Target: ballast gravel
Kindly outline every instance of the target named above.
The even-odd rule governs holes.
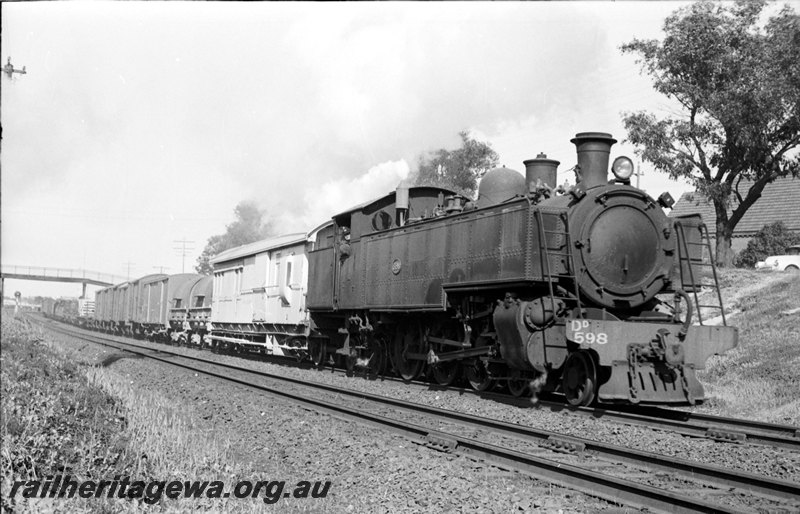
[[[527,408],[481,398],[471,393],[455,390],[443,390],[438,387],[427,387],[423,384],[405,384],[392,380],[369,380],[362,376],[346,377],[340,371],[299,369],[295,366],[260,361],[204,352],[188,348],[168,348],[172,351],[278,375],[333,385],[471,414],[477,414],[485,417],[553,431],[564,434],[690,460],[763,475],[800,483],[800,452],[764,446],[720,442],[709,439],[686,437],[673,432],[663,431],[596,418],[575,415],[566,410],[558,412],[539,407],[532,402]]]
[[[331,495],[313,508],[365,512],[412,512],[429,511],[524,512],[535,509],[546,512],[627,511],[623,508],[522,475],[414,444],[393,434],[319,414],[274,398],[186,372],[166,371],[166,365],[141,360],[126,359],[114,365],[141,386],[195,405],[201,420],[228,436],[241,451],[240,458],[251,463],[253,469],[264,470],[264,479],[332,480]],[[142,345],[298,379],[329,384],[544,429],[566,434],[750,472],[800,483],[800,453],[760,446],[725,443],[682,436],[672,433],[535,407],[518,407],[478,397],[470,393],[386,380],[344,376],[340,371],[298,369],[289,361],[282,363],[266,362],[138,341]]]
[[[483,513],[544,512],[637,512],[632,509],[613,504],[518,473],[429,448],[383,430],[318,413],[271,396],[146,359],[131,358],[126,354],[96,345],[80,342],[87,361],[105,364],[137,387],[192,406],[198,423],[230,441],[240,468],[252,470],[254,480],[284,480],[289,484],[301,481],[332,481],[327,498],[283,501],[264,507],[278,511],[293,510],[323,512],[474,512]],[[267,363],[248,361],[204,352],[203,356],[261,368],[278,369],[292,373],[305,371]],[[169,348],[186,354],[194,350]],[[318,376],[317,371],[305,370],[312,377]]]

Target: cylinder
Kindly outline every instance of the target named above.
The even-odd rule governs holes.
[[[584,190],[594,187],[607,184],[608,180],[608,165],[611,146],[617,142],[610,134],[598,132],[586,132],[578,134],[570,141],[576,145],[580,177],[580,185]]]
[[[525,166],[526,182],[528,191],[532,191],[535,186],[540,182],[552,189],[556,189],[557,175],[557,167],[561,162],[547,158],[546,154],[540,153],[536,158],[523,161]]]

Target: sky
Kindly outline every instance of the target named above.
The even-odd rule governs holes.
[[[619,140],[611,154],[635,157],[632,146],[624,143],[623,112],[646,110],[662,115],[676,112],[674,105],[654,91],[633,55],[620,53],[619,46],[636,38],[661,38],[664,18],[686,2],[213,3],[215,2],[2,2],[2,61],[26,67],[27,75],[2,76],[0,172],[0,260],[3,264],[85,269],[131,278],[153,273],[191,271],[209,236],[223,233],[240,201],[255,200],[279,233],[304,232],[358,203],[387,194],[413,171],[419,155],[440,148],[456,149],[462,129],[491,144],[503,165],[524,172],[522,161],[543,152],[561,162],[559,183],[572,176],[566,171],[577,162],[570,139],[581,131],[607,131]],[[4,294],[79,296],[81,285],[6,280]],[[640,185],[655,197],[668,190],[676,199],[691,187],[649,170],[645,162]]]

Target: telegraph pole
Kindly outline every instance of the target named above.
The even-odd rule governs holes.
[[[135,265],[136,264],[131,262],[122,263],[127,267],[127,279],[129,282],[130,278],[131,267]]]
[[[8,78],[13,78],[13,73],[23,74],[27,74],[25,65],[21,70],[15,69],[11,63],[11,58],[9,55],[7,63],[3,68],[3,72],[7,74]]]
[[[158,269],[160,271],[158,272],[162,274],[165,272],[163,271],[170,268],[166,266],[153,266],[154,269]]]
[[[193,251],[194,247],[187,247],[187,244],[194,244],[194,241],[185,240],[185,238],[181,240],[174,240],[173,242],[182,245],[179,247],[174,247],[174,250],[179,251],[181,255],[182,259],[182,273],[186,272],[185,271],[185,258],[188,253],[189,252]]]
[[[635,174],[637,178],[636,183],[636,188],[640,190],[640,179],[643,174],[641,170],[641,162],[637,160],[637,170]]]

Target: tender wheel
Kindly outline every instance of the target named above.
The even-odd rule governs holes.
[[[395,369],[402,379],[406,381],[411,381],[419,377],[423,370],[426,361],[406,358],[408,354],[424,354],[425,350],[420,329],[416,325],[399,331],[395,339],[395,343],[393,355],[393,362]]]
[[[580,351],[571,354],[567,359],[562,377],[562,388],[567,400],[571,406],[586,406],[590,404],[594,401],[596,392],[596,370],[594,362],[591,356],[587,352]]]
[[[495,380],[489,376],[484,364],[482,360],[476,359],[474,362],[466,367],[465,372],[466,377],[471,387],[478,391],[486,391],[495,385]]]
[[[521,376],[521,373],[517,370],[512,370],[511,377],[507,381],[507,385],[510,393],[516,397],[522,397],[529,393],[529,380]]]
[[[444,386],[449,386],[454,383],[461,373],[461,367],[459,363],[455,361],[436,363],[432,368],[432,375],[437,384]]]

